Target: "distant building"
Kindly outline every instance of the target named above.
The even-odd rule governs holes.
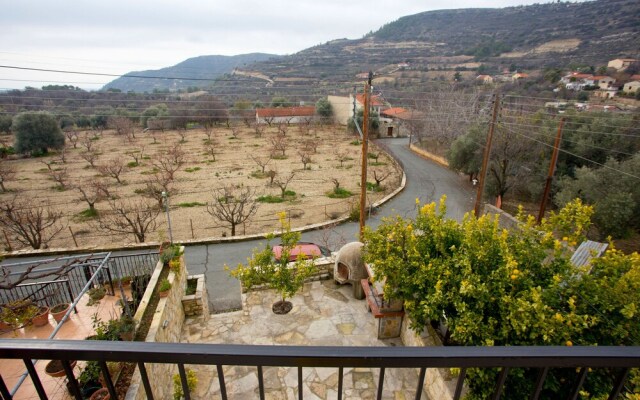
[[[514,82],[522,79],[526,79],[529,78],[529,74],[525,73],[521,73],[515,72],[517,73],[513,74],[511,78]]]
[[[344,125],[348,125],[348,120],[352,117],[353,113],[353,103],[352,98],[345,96],[335,96],[329,95],[327,98],[332,107],[334,121],[339,124]]]
[[[476,81],[478,81],[484,84],[492,84],[494,81],[493,77],[489,75],[479,75],[476,77]]]
[[[637,81],[632,81],[625,84],[623,88],[623,92],[625,93],[632,94],[637,93],[640,89],[640,81],[636,80]]]
[[[286,123],[289,124],[306,123],[312,120],[315,116],[315,106],[303,106],[299,107],[289,107],[267,108],[256,108],[256,122],[260,124]]]
[[[593,85],[597,86],[601,89],[606,89],[616,82],[616,79],[613,78],[608,76],[593,76]]]
[[[609,68],[613,68],[619,71],[623,71],[624,70],[632,64],[638,61],[637,59],[626,58],[622,58],[620,59],[616,59],[609,61],[607,67]]]

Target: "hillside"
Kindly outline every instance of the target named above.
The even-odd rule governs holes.
[[[572,63],[592,65],[606,65],[608,60],[620,57],[636,57],[640,55],[640,3],[636,0],[600,0],[580,3],[553,3],[495,9],[467,9],[430,11],[401,18],[358,40],[339,39],[301,51],[293,55],[255,64],[249,67],[253,71],[283,82],[292,78],[338,82],[354,81],[356,74],[370,69],[380,74],[388,73],[399,63],[409,62],[411,69],[426,71],[442,69],[471,68],[478,62],[497,67],[515,65],[522,69],[532,69],[551,65],[565,67]]]
[[[229,56],[213,55],[190,58],[176,65],[156,70],[136,71],[128,73],[104,86],[103,90],[118,89],[124,92],[132,91],[137,92],[151,92],[155,90],[172,90],[185,89],[192,86],[208,86],[211,82],[202,81],[202,79],[213,80],[227,73],[231,73],[234,68],[241,67],[256,62],[280,57],[276,55],[260,53],[252,53],[243,55]],[[197,80],[181,79],[159,79],[135,77],[126,77],[132,75],[146,77],[176,77],[193,78]]]

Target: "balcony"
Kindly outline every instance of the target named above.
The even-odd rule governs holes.
[[[29,368],[32,359],[98,360],[105,369],[107,361],[121,361],[137,363],[138,370],[127,398],[164,399],[170,397],[172,376],[177,373],[181,378],[185,398],[336,399],[375,398],[382,399],[413,398],[417,399],[458,398],[464,394],[463,381],[468,368],[498,368],[502,371],[495,383],[495,399],[509,393],[508,378],[515,368],[534,368],[539,372],[534,380],[531,398],[539,398],[547,373],[553,368],[568,368],[575,378],[566,385],[572,389],[570,398],[576,398],[580,388],[592,369],[608,368],[617,378],[610,388],[612,400],[623,390],[629,369],[640,367],[640,347],[405,347],[400,339],[378,340],[375,319],[365,310],[365,300],[355,300],[350,296],[351,288],[325,281],[308,283],[301,294],[293,298],[294,310],[285,316],[274,316],[269,307],[277,296],[271,291],[250,292],[245,295],[243,310],[224,314],[211,315],[208,319],[188,318],[180,329],[180,343],[104,342],[68,340],[0,340],[0,359],[21,360]],[[459,368],[461,374],[439,383],[431,377],[434,371],[448,376],[448,368]],[[195,390],[190,393],[186,383],[187,369],[195,370],[199,381]],[[154,323],[158,331],[169,330],[178,322],[163,317]],[[72,369],[67,368],[67,377],[73,390],[77,378]],[[4,398],[11,399],[4,380],[0,380],[0,392]],[[40,378],[36,370],[31,369],[30,375],[37,389]],[[42,387],[38,398],[49,398],[46,387]],[[157,373],[157,366],[167,366],[167,373]],[[107,382],[107,387],[114,391],[112,383]],[[138,387],[137,398],[132,392]]]

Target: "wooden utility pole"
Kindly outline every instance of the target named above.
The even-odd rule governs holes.
[[[370,70],[367,83],[365,83],[364,98],[363,123],[362,132],[363,130],[362,145],[362,159],[361,182],[359,228],[359,235],[361,243],[364,239],[364,232],[366,213],[366,202],[367,180],[368,143],[369,123],[370,93],[373,73]],[[354,116],[357,126],[357,117],[355,114]]]
[[[559,124],[549,168],[548,174],[543,195],[540,206],[539,215],[538,213],[537,223],[540,224],[544,215],[547,203],[556,166],[562,137],[562,133],[564,122],[564,118],[561,118]]]
[[[484,151],[482,165],[479,177],[476,200],[474,210],[476,217],[479,217],[486,177],[488,162],[490,156],[492,143],[492,139],[495,128],[500,102],[499,93],[496,93],[495,96],[491,122],[489,126],[489,132],[488,130],[487,140]]]

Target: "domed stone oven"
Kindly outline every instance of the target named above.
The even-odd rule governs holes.
[[[360,280],[369,277],[362,257],[362,251],[363,243],[359,242],[351,242],[342,247],[337,254],[334,267],[334,280],[339,284],[343,284],[348,283],[352,285],[354,298],[362,300],[365,296]]]

